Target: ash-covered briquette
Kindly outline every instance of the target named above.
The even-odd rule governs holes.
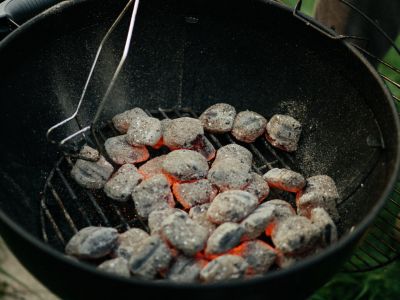
[[[250,182],[244,189],[244,191],[246,191],[256,196],[259,201],[260,202],[264,200],[268,195],[270,191],[269,187],[267,183],[263,178],[262,176],[252,171],[251,176]]]
[[[209,235],[216,229],[217,225],[216,225],[209,220],[207,216],[207,212],[210,206],[210,203],[206,203],[201,205],[195,206],[190,209],[189,214],[190,218],[197,223],[207,229]]]
[[[102,227],[97,227],[91,226],[82,229],[72,237],[65,247],[65,251],[67,255],[74,256],[81,259],[96,259],[101,258],[109,254],[117,247],[118,239],[118,233],[116,229],[112,228]]]
[[[202,282],[209,283],[221,281],[232,279],[239,279],[244,277],[246,272],[249,265],[242,257],[235,255],[226,254],[218,257],[210,262],[201,270],[200,274],[200,278]]]
[[[163,170],[164,172],[176,180],[183,181],[187,181],[201,179],[206,177],[208,172],[209,167],[206,159],[200,154],[194,151],[190,150],[176,150],[169,153],[162,164]]]
[[[285,115],[278,115],[273,116],[267,124],[266,129],[266,138],[273,146],[289,152],[297,151],[298,144],[300,137],[302,129],[301,124],[297,120],[292,117]]]
[[[147,179],[155,175],[162,174],[163,174],[162,168],[162,164],[164,161],[166,157],[166,155],[162,155],[151,159],[141,166],[138,168],[139,172],[143,175],[145,179]]]
[[[278,251],[277,254],[276,263],[279,268],[284,269],[290,267],[296,263],[303,260],[309,256],[312,256],[318,254],[322,249],[318,247],[315,248],[305,253],[295,254],[284,254]]]
[[[208,178],[210,182],[218,187],[220,191],[225,191],[235,189],[242,189],[246,187],[250,182],[252,177],[251,174],[251,166],[243,163],[239,160],[235,158],[228,158],[214,162],[208,173]]]
[[[244,228],[245,232],[242,239],[245,240],[249,240],[254,239],[261,235],[267,228],[269,232],[278,222],[279,222],[286,218],[296,215],[295,211],[289,203],[285,201],[276,199],[275,200],[271,200],[261,204],[248,216],[241,222],[241,226]]]
[[[207,241],[207,244],[205,252],[208,255],[213,255],[220,254],[224,253],[237,246],[240,242],[242,236],[244,232],[244,230],[240,225],[236,223],[226,222],[217,227],[210,236]]]
[[[127,133],[131,123],[135,120],[139,118],[145,118],[149,116],[140,108],[134,108],[130,110],[128,110],[113,117],[112,120],[114,126],[121,134],[125,134]]]
[[[246,164],[250,166],[252,165],[253,156],[251,152],[247,149],[244,147],[237,144],[228,144],[218,149],[214,163],[216,163],[227,158],[233,158],[239,160],[241,163]]]
[[[166,125],[163,132],[163,139],[164,143],[168,148],[173,149],[190,149],[193,145],[193,144],[199,136],[204,135],[203,127],[200,121],[196,119],[187,117],[180,118],[174,119],[169,122],[164,125]]]
[[[184,208],[188,209],[194,206],[210,202],[214,199],[218,192],[216,188],[206,179],[202,179],[193,182],[183,183],[175,183],[173,186],[173,192],[177,201],[181,203]]]
[[[162,227],[162,222],[169,216],[176,212],[180,212],[182,210],[175,208],[167,208],[165,209],[152,211],[149,215],[148,218],[148,226],[150,230],[151,234],[159,234]]]
[[[236,115],[236,111],[234,107],[228,104],[224,103],[218,103],[213,105],[207,109],[200,115],[199,119],[204,127],[206,131],[214,133],[223,133],[231,131],[233,126],[234,120]]]
[[[298,214],[310,218],[310,214],[312,209],[318,207],[324,208],[327,211],[334,221],[336,221],[340,218],[336,207],[339,196],[335,183],[332,178],[326,175],[318,175],[308,178],[306,186],[304,190],[299,192],[296,197],[297,211]]]
[[[338,237],[337,229],[335,224],[327,212],[322,208],[317,207],[311,210],[310,218],[312,222],[320,231],[320,246],[325,247],[337,241]]]
[[[125,164],[119,168],[117,172],[108,180],[104,187],[104,191],[108,197],[118,201],[126,201],[131,194],[133,190],[140,182],[144,177],[140,174],[135,166],[130,164]]]
[[[159,119],[151,117],[145,118],[138,118],[133,121],[130,126],[126,136],[126,141],[130,144],[135,146],[138,145],[154,146],[161,140],[162,134],[161,123]]]
[[[166,279],[176,282],[185,283],[195,282],[199,281],[199,277],[201,269],[207,264],[207,261],[199,259],[195,259],[186,257],[182,255],[180,255],[173,264],[167,274]]]
[[[317,242],[320,236],[320,232],[317,226],[313,225],[310,220],[304,217],[298,216],[292,216],[281,221],[277,224],[275,228],[272,232],[271,238],[276,248],[284,254],[289,254],[304,253],[313,249]]]
[[[88,146],[84,146],[80,153],[82,155],[90,159],[93,158],[98,158],[96,162],[79,159],[77,160],[71,171],[71,175],[74,180],[81,186],[88,189],[101,189],[110,177],[114,170],[113,166],[108,162],[107,162],[103,156],[100,156],[98,151]]]
[[[132,193],[132,197],[135,204],[136,212],[137,210],[138,215],[146,219],[152,211],[165,209],[174,206],[175,204],[172,193],[170,189],[169,183],[165,175],[156,175],[142,181],[139,185],[135,187]]]
[[[140,242],[149,237],[149,234],[143,230],[139,228],[132,228],[119,235],[118,242],[118,246],[114,253],[115,256],[122,257],[128,260],[133,252],[135,247],[137,247]]]
[[[192,256],[203,249],[207,240],[208,234],[207,230],[203,227],[197,223],[192,220],[184,211],[179,211],[181,212],[176,212],[169,216],[163,221],[161,230],[161,234],[170,244],[183,253],[188,256]]]
[[[274,168],[265,173],[263,177],[270,187],[275,188],[286,191],[291,192],[297,193],[304,188],[306,184],[306,180],[302,175],[298,173],[288,169],[284,169]]]
[[[221,224],[225,222],[239,222],[252,212],[254,211],[258,204],[258,199],[253,195],[248,192],[239,190],[231,190],[219,194],[215,197],[208,210],[207,213],[208,218],[215,224]]]
[[[243,111],[238,113],[234,121],[232,130],[232,134],[237,140],[248,143],[252,143],[265,132],[267,121],[263,116],[255,112],[251,111]]]
[[[249,273],[252,275],[260,275],[267,272],[269,269],[275,262],[277,255],[275,250],[271,246],[264,242],[260,240],[256,240],[254,241],[248,241],[243,243],[231,251],[232,255],[233,254],[239,255],[244,258],[249,265]]]
[[[124,258],[122,257],[118,257],[110,260],[108,260],[102,263],[98,266],[98,269],[114,274],[125,277],[130,277],[130,273],[128,265],[128,261]]]
[[[193,145],[191,149],[199,153],[205,157],[207,161],[213,160],[216,154],[216,150],[212,143],[203,135],[200,135],[193,143]]]
[[[145,146],[133,146],[129,144],[126,140],[126,135],[120,135],[122,136],[117,136],[107,139],[104,144],[105,149],[108,155],[113,162],[120,165],[125,164],[132,164],[141,162],[146,161],[149,157],[149,152]]]
[[[131,273],[136,276],[145,278],[150,279],[154,278],[158,273],[167,269],[173,257],[171,251],[165,242],[158,235],[154,235],[147,238],[140,243],[134,250],[129,260],[128,265]]]
[[[99,160],[100,158],[100,154],[97,150],[92,148],[87,145],[84,145],[81,150],[79,154],[82,158],[85,158],[89,160],[94,161],[94,162]]]

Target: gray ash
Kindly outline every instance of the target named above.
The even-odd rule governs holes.
[[[149,153],[146,147],[142,146],[133,146],[129,144],[126,140],[126,134],[121,136],[117,136],[107,139],[104,144],[105,149],[110,159],[115,163],[120,165],[127,164],[132,164],[141,162],[146,161],[149,157]]]
[[[117,172],[108,180],[104,187],[104,191],[109,198],[119,201],[127,201],[136,186],[142,181],[143,177],[138,171],[134,165],[129,164],[125,164],[119,168]]]
[[[204,135],[203,127],[200,121],[196,119],[187,117],[180,118],[174,119],[165,124],[166,125],[163,132],[163,141],[165,145],[171,149],[190,149],[198,137]]]
[[[213,232],[208,239],[206,248],[205,253],[208,255],[213,255],[225,253],[239,244],[242,236],[245,230],[238,224],[229,222],[226,222],[217,227]]]
[[[176,282],[183,283],[187,283],[198,282],[201,269],[208,263],[204,260],[201,260],[190,258],[180,255],[173,264],[167,274],[166,279]]]
[[[233,158],[239,160],[241,163],[246,164],[251,166],[253,158],[253,154],[247,149],[244,147],[237,144],[228,144],[218,149],[214,163],[218,161],[223,160],[227,158]]]
[[[118,242],[118,234],[117,230],[112,228],[98,227],[90,226],[92,227],[86,227],[82,229],[72,237],[65,247],[66,254],[82,259],[96,259],[104,257],[111,253],[116,247]]]
[[[236,111],[234,107],[228,104],[224,103],[217,103],[206,110],[202,113],[199,119],[206,130],[213,133],[223,133],[231,131],[233,126],[234,120],[236,115]]]
[[[266,129],[266,139],[274,146],[283,150],[290,152],[296,151],[300,137],[302,129],[301,124],[297,120],[292,117],[285,115],[274,115],[267,124]]]
[[[185,181],[201,179],[206,177],[208,172],[208,164],[206,159],[200,154],[194,151],[190,150],[176,150],[169,153],[162,164],[164,172],[175,179],[181,181]]]
[[[173,186],[173,192],[177,201],[181,203],[184,208],[188,209],[194,206],[210,202],[214,199],[218,192],[216,188],[206,179],[202,179],[193,182],[183,183],[175,183]]]
[[[218,257],[210,262],[201,270],[200,275],[201,280],[206,283],[210,283],[215,282],[222,281],[230,279],[239,279],[244,277],[248,267],[248,263],[241,257],[236,255],[231,255],[227,254]]]
[[[112,120],[114,127],[122,134],[123,134],[127,133],[131,123],[135,120],[139,118],[145,118],[149,116],[140,108],[134,108],[130,110],[128,110],[113,117]]]
[[[264,117],[259,114],[255,112],[249,111],[243,111],[238,113],[235,119],[232,130],[232,135],[238,140],[247,143],[252,143],[265,132],[267,121]]]
[[[138,246],[143,240],[149,237],[149,234],[143,230],[139,228],[132,228],[119,235],[118,242],[118,246],[114,252],[114,256],[122,257],[126,259],[129,259],[134,250],[134,248]]]
[[[270,187],[276,188],[282,190],[296,193],[302,190],[306,184],[305,178],[300,174],[291,170],[285,169],[274,168],[267,172],[263,177]]]
[[[231,190],[222,193],[216,196],[210,206],[207,213],[208,218],[215,224],[220,224],[226,222],[240,222],[256,208],[258,204],[258,199],[253,195],[247,192],[239,190]]]
[[[216,229],[217,225],[216,225],[209,220],[207,216],[207,212],[210,206],[210,203],[206,203],[206,204],[195,206],[190,209],[189,214],[192,220],[207,229],[209,235]]]
[[[268,185],[267,183],[262,176],[252,171],[251,176],[250,182],[244,189],[244,191],[246,191],[256,196],[259,201],[260,202],[264,200],[269,194],[270,190]]]
[[[175,205],[172,193],[170,189],[169,183],[167,179],[164,175],[156,175],[143,181],[137,186],[133,189],[132,196],[136,210],[139,216],[146,218],[152,211],[165,209],[171,207]]]
[[[161,122],[156,118],[149,117],[145,118],[138,118],[133,121],[130,126],[126,136],[126,141],[130,144],[135,146],[140,145],[155,146],[160,140],[162,136]]]
[[[214,184],[218,187],[220,191],[223,191],[235,189],[242,189],[246,187],[250,182],[252,177],[251,172],[251,166],[243,163],[239,160],[235,158],[225,158],[225,159],[214,162],[208,173],[208,178],[212,184]]]
[[[107,162],[103,156],[99,156],[98,151],[86,145],[82,150],[80,154],[86,157],[91,158],[98,158],[98,160],[94,162],[81,159],[77,160],[71,171],[71,175],[74,180],[80,185],[85,188],[90,189],[101,189],[105,184],[110,177],[114,170],[113,166],[108,162]]]
[[[98,269],[106,272],[125,277],[130,277],[130,273],[128,265],[128,261],[125,258],[119,257],[113,259],[105,261],[98,266]]]

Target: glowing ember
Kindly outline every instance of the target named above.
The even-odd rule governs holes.
[[[296,172],[286,169],[282,169],[274,168],[266,173],[263,177],[267,182],[269,186],[275,188],[290,192],[296,193],[302,190],[306,184],[305,178],[300,174]]]
[[[114,163],[122,165],[123,164],[132,164],[141,162],[146,161],[149,157],[149,153],[146,147],[142,146],[133,146],[127,143],[126,139],[126,135],[121,135],[123,136],[118,136],[110,138],[106,140],[104,146],[107,153],[109,157]]]
[[[76,233],[66,245],[66,253],[79,259],[97,262],[99,270],[126,277],[132,276],[159,280],[163,279],[181,283],[210,283],[226,280],[263,275],[272,268],[285,268],[315,253],[337,241],[338,235],[335,223],[338,219],[336,203],[339,196],[334,181],[329,176],[321,175],[311,177],[306,180],[301,174],[287,169],[272,168],[263,176],[258,173],[271,164],[260,165],[259,143],[252,145],[220,144],[234,139],[247,143],[252,143],[265,133],[266,139],[274,146],[290,152],[297,149],[301,131],[301,123],[289,116],[275,114],[268,123],[264,116],[251,111],[243,111],[237,114],[235,108],[228,104],[219,103],[210,107],[197,119],[187,117],[159,120],[149,116],[138,107],[113,117],[113,125],[122,135],[108,138],[104,144],[105,156],[121,167],[114,174],[114,168],[98,151],[87,146],[83,147],[71,173],[76,182],[85,188],[102,189],[110,201],[127,201],[131,198],[135,206],[131,216],[138,216],[146,231],[138,228],[131,228],[120,234],[114,228],[88,227]],[[296,208],[286,201],[269,197],[270,187],[296,194]],[[127,209],[126,204],[115,204],[123,211]],[[257,155],[253,165],[253,154],[245,147],[249,147]],[[205,136],[204,129],[215,134]],[[292,196],[281,191],[279,195]],[[132,224],[133,218],[129,217],[128,224]],[[220,146],[217,152],[213,145]],[[223,132],[223,138],[216,137]]]

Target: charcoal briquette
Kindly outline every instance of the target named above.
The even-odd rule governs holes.
[[[226,222],[217,227],[210,236],[207,241],[207,244],[205,252],[208,255],[213,255],[220,254],[224,253],[237,246],[240,242],[242,236],[244,232],[244,230],[240,225],[236,223]]]
[[[125,277],[130,277],[130,273],[128,265],[128,261],[125,258],[119,257],[108,260],[102,263],[98,266],[98,269],[106,272]]]
[[[266,138],[273,146],[289,152],[297,151],[298,144],[300,137],[302,129],[301,124],[297,120],[290,116],[277,114],[272,117],[267,124],[266,129]]]
[[[113,162],[120,165],[127,164],[132,164],[141,162],[146,161],[149,157],[149,152],[145,146],[133,146],[126,142],[126,135],[121,135],[123,136],[118,136],[112,137],[106,140],[104,144],[105,149],[108,155]]]
[[[218,257],[210,262],[201,270],[200,274],[200,278],[203,282],[207,283],[211,283],[221,281],[233,279],[240,279],[244,277],[248,267],[248,264],[242,257],[235,255],[226,254]]]
[[[145,118],[149,116],[140,108],[134,108],[130,110],[128,110],[113,117],[112,120],[114,126],[121,134],[125,134],[127,133],[131,123],[135,120],[139,118]]]
[[[118,201],[127,201],[133,191],[134,188],[142,181],[143,177],[138,171],[134,165],[129,164],[125,164],[119,168],[117,172],[108,180],[104,187],[104,191],[108,197]]]
[[[297,193],[304,188],[306,184],[306,180],[302,175],[298,173],[288,169],[284,169],[274,168],[265,173],[263,177],[270,187],[275,188],[286,191],[291,192]]]
[[[206,159],[202,155],[197,152],[190,150],[176,150],[169,153],[162,164],[164,172],[175,179],[181,181],[185,181],[201,179],[206,177],[208,172],[208,164]]]
[[[243,111],[238,113],[234,121],[232,130],[232,134],[237,140],[248,143],[252,143],[265,132],[267,121],[263,116],[255,112],[251,111]]]
[[[236,111],[234,107],[228,104],[224,103],[217,103],[208,108],[200,115],[199,119],[203,125],[206,130],[213,133],[223,133],[231,131],[234,121],[236,115]]]

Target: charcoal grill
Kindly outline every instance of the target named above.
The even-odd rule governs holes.
[[[399,124],[391,96],[376,72],[359,51],[374,59],[378,59],[362,48],[357,50],[344,41],[360,40],[356,37],[337,36],[330,30],[314,23],[300,12],[300,1],[294,12],[272,1],[142,1],[135,30],[131,53],[110,94],[111,101],[98,118],[95,135],[88,130],[83,137],[92,145],[116,134],[108,121],[112,116],[133,106],[145,107],[148,113],[159,118],[197,115],[215,101],[231,102],[237,109],[253,109],[269,118],[275,113],[289,113],[301,121],[305,128],[298,152],[289,154],[273,148],[261,139],[253,145],[246,145],[255,157],[254,170],[260,174],[273,167],[288,167],[299,171],[308,176],[326,172],[337,181],[342,200],[338,208],[343,218],[339,226],[342,238],[339,242],[319,255],[309,258],[289,269],[272,272],[261,278],[206,286],[186,285],[118,278],[62,256],[60,252],[68,239],[79,229],[90,224],[117,227],[121,232],[132,226],[147,226],[136,216],[133,203],[115,203],[106,198],[102,192],[91,192],[80,188],[70,179],[69,172],[74,159],[73,150],[78,148],[82,141],[78,139],[67,148],[60,149],[47,143],[44,134],[48,127],[66,118],[73,112],[100,41],[124,5],[124,1],[66,1],[20,27],[0,45],[0,62],[6,72],[0,75],[0,92],[6,113],[0,121],[1,136],[9,142],[0,146],[1,230],[9,245],[25,265],[56,293],[75,299],[95,296],[99,298],[122,297],[127,294],[138,293],[173,295],[178,298],[232,298],[243,297],[256,299],[270,295],[305,297],[327,280],[348,257],[363,233],[383,205],[393,185],[398,171],[399,151]],[[400,253],[393,223],[400,206],[397,198],[389,197],[389,202],[357,251],[344,268],[348,271],[362,271],[388,263]],[[94,119],[99,103],[106,92],[119,58],[119,52],[126,39],[127,17],[113,35],[89,87],[76,123],[67,124],[58,140],[77,132]],[[235,141],[229,134],[206,136],[216,148]],[[372,243],[373,239],[380,239],[379,247]],[[30,112],[22,118],[20,112]]]

